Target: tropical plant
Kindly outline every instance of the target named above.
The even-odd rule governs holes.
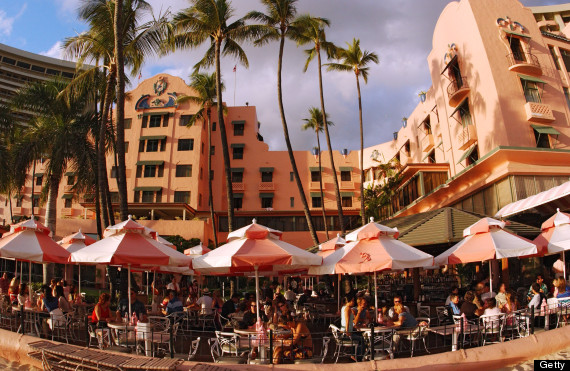
[[[369,171],[375,171],[379,179],[379,183],[369,185],[362,194],[361,198],[361,202],[365,207],[365,218],[374,217],[375,220],[381,221],[385,215],[380,214],[381,210],[390,208],[393,199],[400,184],[402,178],[400,162],[395,158],[390,161],[386,162],[375,160],[375,166]]]
[[[216,80],[215,73],[208,74],[202,73],[193,73],[190,77],[191,81],[189,85],[198,94],[194,96],[180,95],[176,102],[181,103],[187,101],[197,104],[199,108],[197,112],[191,116],[187,125],[191,126],[195,124],[196,120],[200,119],[206,122],[208,135],[207,143],[208,153],[208,165],[207,174],[211,174],[212,162],[212,156],[211,149],[212,147],[211,108],[216,102]],[[213,196],[212,177],[208,176],[208,188],[209,192],[208,197],[214,240],[214,245],[218,247],[214,209]],[[220,89],[224,90],[223,83]]]
[[[361,194],[364,194],[364,186],[363,155],[364,143],[361,93],[360,84],[360,76],[367,84],[369,69],[368,65],[372,63],[379,64],[379,58],[375,53],[360,49],[360,39],[353,38],[352,44],[347,43],[347,49],[337,48],[337,56],[341,63],[331,63],[327,64],[329,70],[343,71],[347,72],[351,71],[355,73],[358,98],[359,112],[360,140],[360,167],[361,171],[360,188]],[[365,214],[365,207],[363,202],[361,202],[361,217],[363,225],[366,223]]]
[[[330,22],[327,19],[305,15],[296,20],[300,25],[301,32],[296,35],[296,39],[297,45],[313,44],[312,48],[305,50],[307,57],[303,71],[306,72],[311,61],[316,57],[318,64],[319,89],[320,97],[320,106],[323,117],[323,121],[326,121],[326,115],[322,77],[322,69],[321,50],[323,50],[329,58],[334,57],[336,52],[337,48],[334,44],[326,40],[325,27],[329,26]],[[326,138],[333,177],[340,229],[342,234],[346,232],[341,200],[339,184],[335,166],[331,141],[328,126],[324,125],[325,138]]]
[[[319,132],[323,132],[324,128],[323,117],[321,110],[316,107],[309,107],[309,113],[310,117],[302,120],[306,122],[302,127],[303,130],[313,130],[316,134],[317,141],[317,145],[319,176],[319,182],[322,212],[324,224],[327,240],[330,238],[327,224],[324,197],[322,178],[322,173],[321,152]],[[334,125],[331,121],[327,120],[326,125]]]
[[[301,31],[300,26],[295,19],[297,11],[295,7],[297,0],[261,0],[266,9],[266,13],[255,11],[248,13],[247,18],[256,20],[262,23],[259,27],[259,37],[255,42],[255,46],[262,46],[272,41],[279,41],[279,49],[277,75],[277,84],[278,102],[283,131],[286,144],[291,165],[303,207],[309,230],[315,246],[318,245],[318,238],[312,220],[307,200],[303,188],[294,156],[287,125],[283,103],[282,92],[282,69],[285,39],[287,38],[295,40],[297,36]]]
[[[239,63],[247,67],[249,66],[248,59],[239,42],[250,40],[256,36],[256,28],[245,24],[245,20],[242,18],[229,22],[234,13],[230,0],[191,0],[191,6],[182,10],[174,16],[172,23],[172,30],[169,44],[171,48],[181,49],[196,48],[209,41],[210,45],[204,56],[194,67],[195,71],[214,65],[216,80],[216,106],[222,144],[226,185],[228,213],[228,230],[232,232],[234,223],[233,194],[231,180],[231,169],[226,129],[223,114],[222,80],[220,64],[222,55],[235,57]]]

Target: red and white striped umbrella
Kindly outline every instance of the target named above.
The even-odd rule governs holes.
[[[564,209],[570,208],[570,181],[560,185],[521,200],[516,201],[505,206],[498,211],[495,215],[495,217],[506,218],[505,217],[529,210],[534,209],[541,212],[546,215],[552,213],[558,207]]]
[[[70,253],[50,238],[50,230],[40,223],[32,219],[22,222],[12,226],[10,232],[0,239],[0,257],[38,263],[53,263],[66,264],[69,258]]]
[[[76,233],[72,234],[65,237],[62,240],[58,241],[58,244],[65,248],[65,249],[71,253],[83,248],[96,242],[96,240],[82,233],[81,229]]]
[[[197,257],[205,254],[211,251],[212,250],[207,247],[203,246],[202,242],[200,242],[200,244],[184,250],[184,254],[188,256],[195,257]]]
[[[533,241],[542,248],[542,253],[546,255],[548,254],[563,253],[568,250],[570,250],[570,214],[562,213],[558,208],[557,213],[543,223],[541,227],[542,231],[541,234]],[[566,278],[566,269],[565,254],[563,254],[564,270],[564,278]]]
[[[325,242],[319,245],[319,250],[316,254],[324,258],[346,244],[346,239],[342,238],[338,233],[337,236],[332,239]]]

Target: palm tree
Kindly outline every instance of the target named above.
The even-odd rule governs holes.
[[[309,107],[309,113],[310,117],[302,120],[306,122],[302,127],[303,130],[308,130],[310,129],[315,131],[317,139],[318,162],[319,166],[319,181],[321,201],[321,205],[324,224],[327,240],[329,239],[329,235],[326,217],[323,189],[322,180],[322,171],[321,154],[321,150],[319,132],[322,132],[324,130],[323,117],[321,110],[316,107]],[[334,125],[332,122],[327,120],[326,125]]]
[[[323,117],[322,121],[326,121],[326,113],[325,109],[322,76],[322,72],[321,49],[330,57],[335,56],[336,46],[332,43],[327,41],[324,27],[331,25],[327,19],[306,15],[299,18],[298,21],[302,25],[302,32],[295,36],[298,45],[313,44],[312,48],[305,51],[307,58],[303,71],[306,72],[311,61],[317,56],[318,66],[319,85],[321,109]],[[345,234],[345,226],[338,180],[335,167],[328,125],[324,125],[324,130],[327,143],[333,176],[335,191],[335,195],[337,206],[341,233]]]
[[[211,132],[211,108],[216,102],[216,80],[215,73],[208,74],[202,73],[193,73],[190,77],[191,81],[189,86],[194,89],[197,94],[196,96],[179,96],[177,100],[178,103],[189,101],[198,105],[199,109],[195,114],[191,116],[188,126],[194,125],[197,119],[201,119],[206,122],[208,134],[208,167],[207,174],[211,174],[212,160],[211,147],[212,149]],[[213,199],[212,182],[212,177],[208,176],[209,204],[215,247],[218,247],[215,219]],[[224,90],[223,83],[220,88]]]
[[[254,19],[262,23],[262,25],[259,30],[260,36],[255,42],[255,46],[262,46],[271,41],[275,41],[279,40],[279,48],[277,78],[277,83],[278,101],[283,131],[290,161],[301,200],[309,229],[314,245],[318,245],[318,237],[315,231],[307,201],[303,188],[294,156],[289,134],[284,110],[282,94],[282,67],[285,38],[295,39],[300,30],[300,25],[296,22],[295,17],[297,12],[295,7],[297,0],[261,0],[266,9],[266,13],[255,11],[250,12],[246,17],[249,19]]]
[[[230,23],[230,19],[233,15],[234,11],[229,0],[191,0],[192,5],[176,14],[172,22],[174,33],[170,45],[179,49],[196,48],[209,40],[210,46],[204,56],[194,67],[195,71],[214,65],[216,80],[216,105],[222,143],[222,149],[224,161],[228,215],[228,228],[231,233],[233,229],[234,217],[230,161],[227,136],[223,113],[223,103],[220,64],[221,56],[233,56],[245,67],[249,67],[248,58],[238,42],[249,40],[256,36],[256,27],[246,25],[243,17]]]
[[[364,196],[364,180],[363,157],[363,150],[364,146],[363,139],[363,129],[362,106],[360,86],[359,79],[361,75],[365,83],[367,83],[369,69],[368,65],[371,63],[379,64],[379,58],[375,53],[360,49],[360,39],[353,38],[352,44],[347,43],[347,49],[337,48],[337,58],[342,62],[338,63],[329,63],[327,70],[343,71],[347,72],[352,71],[355,73],[358,98],[359,112],[360,140],[360,167],[361,171],[360,182],[360,194]],[[363,226],[366,223],[365,218],[365,207],[363,199],[361,199],[361,217]]]

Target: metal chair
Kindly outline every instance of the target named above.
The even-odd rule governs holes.
[[[188,355],[188,361],[189,361],[193,360],[196,356],[199,346],[201,337],[197,337],[196,339],[192,341]]]
[[[219,338],[209,338],[208,341],[210,348],[211,355],[213,359],[214,363],[225,363],[242,364],[247,362],[247,359],[240,357],[223,357],[222,347],[219,342]]]
[[[417,309],[417,316],[420,317],[424,317],[431,318],[431,307],[426,305],[420,305],[418,302]]]
[[[366,332],[364,333],[364,337],[367,347],[364,358],[369,360],[376,359],[377,355],[380,354],[385,356],[389,356],[390,360],[394,358],[393,347],[393,336],[394,330],[388,330],[374,331],[374,337],[373,342],[371,342],[370,333]]]
[[[331,324],[329,327],[331,331],[336,344],[335,348],[335,352],[333,356],[335,359],[335,363],[337,363],[340,356],[347,356],[356,357],[357,354],[358,342],[353,341],[346,333],[342,331],[335,325]],[[343,349],[349,349],[349,352],[343,352]]]
[[[219,347],[221,351],[221,356],[227,353],[228,354],[237,356],[241,353],[245,352],[249,352],[250,349],[249,344],[241,344],[241,338],[238,334],[227,332],[215,331],[215,334],[218,341]]]
[[[50,313],[50,322],[49,322],[51,329],[52,337],[51,335],[52,342],[56,338],[61,339],[65,339],[66,343],[70,343],[69,342],[68,334],[71,336],[72,330],[72,315],[68,314],[61,315]]]
[[[417,317],[416,319],[419,324],[416,328],[412,329],[405,339],[411,343],[411,357],[413,357],[414,350],[416,342],[421,341],[423,342],[424,348],[427,353],[431,353],[427,350],[426,339],[428,334],[428,330],[432,319],[425,317]]]
[[[503,341],[503,332],[506,315],[503,313],[496,315],[482,315],[479,320],[482,327],[481,331],[483,342],[483,347],[487,342],[492,343],[498,343]],[[492,341],[488,341],[488,337],[495,338],[496,336],[497,340]]]
[[[438,325],[450,324],[451,323],[450,319],[451,317],[449,314],[449,307],[445,306],[437,306],[436,309],[436,313],[438,321]]]
[[[558,327],[567,326],[570,322],[570,299],[568,298],[558,299],[557,318],[557,329]]]

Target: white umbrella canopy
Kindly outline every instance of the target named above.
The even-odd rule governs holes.
[[[564,252],[570,249],[570,214],[564,213],[557,209],[557,213],[543,223],[541,227],[542,231],[541,233],[533,242],[537,243],[542,249],[541,253],[546,255],[549,254],[562,253],[564,266],[563,273],[566,280],[566,261]]]
[[[72,234],[65,237],[62,240],[58,241],[58,244],[65,248],[68,252],[73,253],[79,250],[84,248],[89,245],[96,242],[96,240],[82,233],[81,229],[76,233]],[[78,265],[78,292],[81,293],[81,267],[82,266]]]
[[[337,235],[337,236],[319,245],[317,255],[318,255],[324,258],[339,248],[343,246],[348,242],[338,234]]]
[[[259,272],[284,272],[307,269],[311,266],[322,264],[322,257],[308,252],[281,240],[282,232],[257,224],[255,218],[252,224],[233,232],[228,235],[228,243],[194,259],[192,263],[193,269],[200,273],[207,274],[242,274],[255,271],[257,303],[259,301]],[[257,318],[259,318],[259,306],[257,306]]]

